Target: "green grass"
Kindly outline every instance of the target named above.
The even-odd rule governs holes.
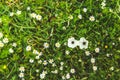
[[[106,0],[106,5],[103,10],[101,4],[104,0],[0,0],[0,32],[2,32],[4,36],[0,40],[1,41],[6,37],[10,41],[3,45],[5,46],[0,48],[0,80],[23,80],[19,76],[20,73],[19,69],[22,65],[25,69],[23,79],[28,80],[41,80],[40,75],[43,71],[43,70],[48,72],[43,80],[62,80],[62,76],[66,76],[69,72],[71,77],[67,80],[119,80],[120,78],[120,21],[120,0]],[[89,41],[87,49],[80,49],[78,46],[74,48],[69,48],[67,44],[70,37],[74,37],[78,41],[82,37],[86,37],[84,38]],[[34,49],[40,52],[43,54],[39,59],[35,59],[36,55],[32,53]],[[30,16],[31,12],[42,16],[42,20],[38,20]],[[48,63],[46,66],[37,62],[40,60],[44,61],[45,59]],[[26,51],[26,46],[30,45],[32,49],[30,51]],[[44,49],[44,43],[49,43],[49,48]],[[58,69],[63,65],[59,64],[64,61],[63,70]],[[90,16],[94,16],[95,20],[93,21],[89,20]],[[60,47],[58,49],[55,45],[57,42],[60,43]],[[91,63],[91,57],[95,58],[95,63]],[[88,50],[91,54],[87,57],[85,53]],[[94,65],[98,67],[96,71],[92,70]],[[51,65],[48,59],[53,59],[54,61]],[[70,69],[75,69],[75,73],[70,73]],[[96,48],[99,48],[100,50],[97,54],[95,51]],[[17,15],[17,10],[21,11],[21,15]],[[9,50],[11,48],[15,51],[12,53],[10,53]],[[13,43],[16,43],[18,45],[16,47],[12,46]],[[83,12],[83,8],[87,8],[87,12]],[[32,63],[29,62],[30,59],[34,59],[34,62]],[[79,19],[78,16],[80,14],[82,15],[82,19]],[[58,70],[58,73],[51,73],[55,70]],[[14,14],[13,16],[9,16],[12,11]],[[68,18],[73,15],[73,19]],[[66,51],[70,51],[67,56]],[[114,66],[113,70],[109,69]],[[26,9],[30,6],[30,10]],[[53,63],[57,64],[53,67]],[[36,73],[36,69],[40,71]]]

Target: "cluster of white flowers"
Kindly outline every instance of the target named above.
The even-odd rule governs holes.
[[[101,2],[101,8],[104,9],[106,5],[106,0],[103,0],[102,4]]]
[[[24,73],[25,69],[22,65],[19,69],[20,73],[19,72],[19,77],[22,79],[24,79]]]
[[[9,16],[10,14],[10,18],[11,17],[15,15],[16,14],[16,15],[20,15],[21,13],[20,9],[19,11],[18,9],[15,14],[14,12],[10,12]]]
[[[7,44],[9,42],[8,38],[4,37],[2,32],[0,32],[0,48],[4,47],[4,44]]]
[[[41,21],[42,20],[42,16],[38,14],[38,15],[35,13],[31,13],[30,15],[31,17],[37,19],[35,20]]]
[[[44,79],[46,77],[47,71],[43,71],[40,75],[40,79]]]
[[[78,41],[74,39],[76,38],[72,37],[68,39],[68,47],[73,48],[77,47],[78,45],[80,49],[87,49],[88,47],[88,41],[83,37],[81,37],[79,41]]]

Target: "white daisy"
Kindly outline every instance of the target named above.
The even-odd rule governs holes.
[[[99,53],[100,49],[99,48],[95,48],[95,52],[98,53]]]
[[[74,39],[74,37],[72,37],[68,39],[68,47],[73,48],[75,48],[77,45],[77,40]]]
[[[13,12],[10,12],[10,13],[11,18],[14,14]]]
[[[70,71],[71,73],[75,73],[75,69],[71,69]]]
[[[91,58],[91,63],[95,63],[95,58]]]
[[[25,69],[22,65],[19,69],[20,72],[24,72],[25,70]]]
[[[40,57],[41,56],[36,56],[35,59],[39,59]]]
[[[1,40],[0,42],[0,47],[1,49],[4,45],[4,44]]]
[[[29,5],[27,8],[27,11],[31,10],[30,9]]]
[[[31,13],[30,15],[32,18],[36,18],[36,14],[35,13]]]
[[[73,19],[73,16],[71,15],[67,18],[72,19]]]
[[[42,62],[42,60],[39,60],[38,63],[41,64]]]
[[[24,76],[24,73],[20,73],[19,76],[21,78],[25,77]]]
[[[55,61],[53,59],[49,59],[49,63],[51,64]]]
[[[59,48],[61,44],[58,42],[54,45],[58,48]]]
[[[95,22],[95,17],[94,16],[90,16],[89,19],[89,20],[93,22],[94,20]]]
[[[19,15],[21,14],[21,11],[19,10],[17,10],[16,14]]]
[[[30,59],[29,62],[32,63],[35,61],[32,59]]]
[[[43,62],[43,65],[47,65],[48,63],[45,59]]]
[[[93,66],[93,70],[96,71],[97,70],[97,66]]]
[[[111,68],[110,66],[110,70],[113,71],[114,69],[113,65]]]
[[[0,23],[2,23],[2,19],[0,17]]]
[[[81,38],[80,39],[78,45],[80,49],[87,49],[88,47],[88,41],[83,37]]]
[[[14,51],[11,47],[9,50],[9,53],[13,53]]]
[[[62,79],[65,80],[65,76],[62,76]]]
[[[41,75],[40,73],[40,78],[43,79],[44,79],[46,75],[43,73]]]
[[[49,48],[49,44],[46,42],[45,44],[44,42],[44,46],[43,44],[44,48]]]
[[[66,75],[66,79],[70,79],[70,74],[68,72]]]
[[[9,42],[8,38],[4,38],[3,41],[3,43],[8,43]]]
[[[65,52],[66,55],[69,55],[70,52],[67,50]]]
[[[18,45],[15,43],[13,43],[12,46],[15,47]]]
[[[89,56],[91,53],[89,51],[85,51],[86,56]]]
[[[78,16],[79,19],[82,19],[82,15],[80,13]]]
[[[40,15],[36,15],[36,19],[40,21],[42,18],[42,16]]]
[[[32,49],[30,45],[29,45],[26,47],[26,51],[31,51],[31,49]]]
[[[1,31],[0,34],[0,39],[3,37],[3,33]]]
[[[58,69],[63,70],[63,66],[62,66]]]
[[[83,12],[87,12],[87,8],[83,8]]]

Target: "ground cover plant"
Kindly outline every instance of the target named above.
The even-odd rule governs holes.
[[[0,0],[0,80],[120,80],[120,0]]]

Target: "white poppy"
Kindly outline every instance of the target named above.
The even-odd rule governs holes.
[[[87,49],[88,47],[88,41],[83,37],[81,38],[80,39],[78,45],[80,49]]]
[[[68,39],[68,47],[73,48],[75,48],[77,45],[77,40],[74,39],[74,37],[72,37]]]

